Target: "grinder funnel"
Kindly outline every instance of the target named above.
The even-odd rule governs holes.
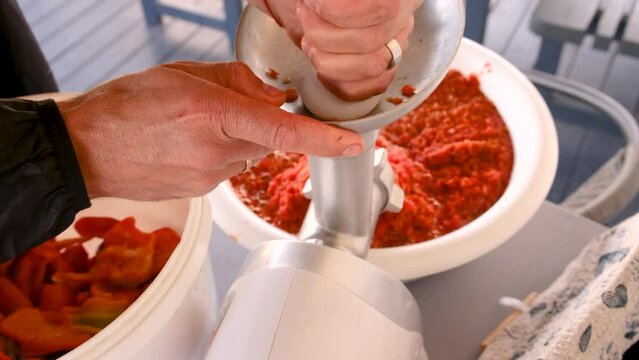
[[[361,133],[366,133],[380,128],[408,113],[424,101],[434,90],[445,75],[459,47],[463,33],[464,23],[464,0],[425,0],[421,6],[414,14],[415,22],[414,30],[409,39],[408,49],[404,51],[401,62],[397,66],[396,76],[375,108],[367,115],[359,119],[328,122]],[[238,60],[244,62],[264,81],[279,88],[288,87],[301,88],[304,80],[314,76],[314,70],[302,51],[290,40],[285,30],[279,27],[273,19],[256,8],[249,5],[243,13],[238,26],[236,41],[236,56]],[[416,88],[416,94],[399,105],[395,105],[383,100],[389,97],[401,97],[401,87],[408,84]],[[305,108],[303,104],[304,99],[300,97],[296,102],[284,104],[283,108],[287,111],[313,117]],[[272,68],[281,74],[278,80],[271,79],[265,74]],[[283,78],[290,78],[290,84],[282,84]]]

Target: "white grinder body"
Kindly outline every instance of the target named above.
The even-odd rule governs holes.
[[[404,285],[381,269],[349,253],[325,246],[307,242],[289,241],[271,241],[260,245],[250,253],[240,276],[232,286],[221,309],[217,327],[212,338],[207,359],[260,360],[351,360],[355,359],[378,360],[427,360],[421,333],[421,316],[415,300]]]

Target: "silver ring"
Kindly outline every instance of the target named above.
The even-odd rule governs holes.
[[[392,39],[391,41],[386,44],[385,43],[386,48],[390,51],[392,58],[387,69],[387,70],[391,70],[393,68],[401,61],[402,55],[402,51],[401,47],[399,43],[396,39]]]
[[[253,164],[253,160],[245,160],[245,167],[241,172],[241,173],[245,173],[249,171]]]

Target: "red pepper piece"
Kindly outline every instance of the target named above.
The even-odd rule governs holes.
[[[285,94],[286,92],[286,100],[284,100],[288,103],[295,102],[298,98],[298,92],[296,88],[293,87],[291,88],[286,89]]]
[[[79,272],[87,272],[89,269],[89,257],[87,251],[82,245],[76,244],[67,248],[61,255],[63,259],[65,259],[72,269],[72,271]]]
[[[10,277],[13,282],[20,291],[33,302],[37,302],[39,298],[39,292],[44,284],[47,273],[47,266],[48,262],[44,259],[36,254],[33,250],[20,257],[15,260],[10,272]]]
[[[109,284],[109,283],[102,281],[91,284],[90,293],[92,297],[99,297],[125,301],[127,304],[131,304],[139,297],[143,290],[136,288],[123,288]]]
[[[75,299],[75,304],[76,306],[80,306],[84,304],[91,296],[88,292],[84,291],[79,293],[78,294]]]
[[[398,97],[390,97],[386,99],[386,101],[392,104],[397,105],[401,105],[399,104],[403,103],[403,99]]]
[[[0,277],[0,313],[4,315],[8,315],[17,310],[21,308],[29,308],[33,307],[31,302],[29,300],[12,282],[5,278]]]
[[[153,241],[149,241],[148,246],[129,248],[122,246],[113,246],[106,248],[98,253],[96,257],[96,262],[90,271],[91,278],[95,281],[100,280],[105,280],[115,285],[129,288],[136,287],[150,279],[153,262]]]
[[[6,318],[0,325],[0,334],[5,336],[19,343],[22,348],[22,354],[26,357],[44,355],[62,351],[70,350],[80,345],[91,337],[90,335],[74,329],[71,326],[70,320],[68,315],[56,312],[42,312],[37,309],[28,309],[24,308],[16,311]]]
[[[74,325],[86,325],[99,328],[104,328],[122,313],[130,305],[127,301],[102,297],[93,297],[84,302],[84,303],[76,314],[72,315],[72,320]]]
[[[52,275],[52,281],[55,283],[65,284],[70,286],[74,288],[81,288],[89,284],[94,280],[90,273],[61,272]]]
[[[48,265],[47,273],[50,275],[60,272],[70,272],[74,271],[73,267],[69,264],[67,260],[60,256],[58,259],[56,259],[50,263]],[[46,279],[48,281],[50,280],[51,276],[47,276]]]
[[[6,355],[0,348],[0,360],[13,360],[7,355]]]
[[[280,73],[277,71],[271,68],[270,67],[266,73],[265,73],[267,77],[272,78],[270,79],[276,80],[278,77]]]
[[[415,88],[411,85],[405,85],[401,88],[401,92],[403,96],[407,97],[411,97],[415,95]]]
[[[74,226],[76,230],[81,236],[86,238],[101,237],[115,225],[119,221],[113,218],[105,217],[85,217],[76,221]]]
[[[153,232],[156,236],[154,246],[152,271],[151,269],[152,276],[156,276],[162,269],[179,243],[180,241],[180,236],[173,230],[169,228],[162,228]]]
[[[58,310],[66,306],[71,306],[75,304],[75,299],[76,295],[73,288],[64,284],[48,284],[43,287],[39,308],[44,311],[51,310]]]
[[[135,219],[132,217],[128,217],[114,225],[113,225],[111,229],[103,235],[104,242],[103,247],[107,248],[111,246],[125,246],[129,248],[140,246],[145,246],[149,239],[149,234],[142,232],[135,227]]]

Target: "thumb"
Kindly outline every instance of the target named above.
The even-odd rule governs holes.
[[[227,116],[223,116],[221,123],[223,133],[232,138],[245,140],[272,149],[326,157],[355,156],[363,151],[363,139],[358,134],[348,130],[329,125],[313,119],[290,113],[245,97],[229,95],[226,100],[230,104],[224,108],[233,109]]]
[[[161,65],[164,67],[184,72],[204,80],[215,83],[255,100],[278,107],[282,105],[286,98],[285,92],[263,82],[254,74],[246,64],[239,62],[222,62],[218,63],[194,62],[184,61]]]

